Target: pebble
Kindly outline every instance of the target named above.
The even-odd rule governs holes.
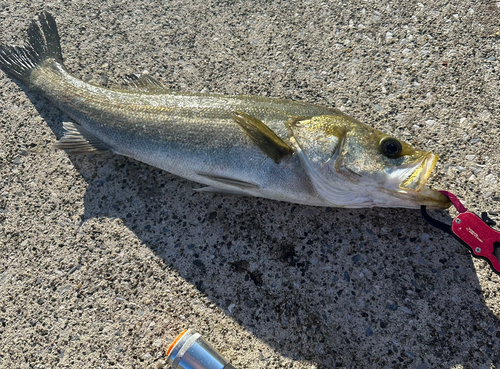
[[[403,306],[403,307],[400,308],[402,312],[403,311],[405,313],[409,314],[413,314],[412,310],[408,308]]]
[[[347,270],[346,272],[345,270],[344,275],[344,281],[349,282],[350,282],[350,276]]]
[[[414,368],[417,369],[428,369],[430,368],[426,365],[428,364],[422,363],[418,365]]]
[[[494,174],[489,173],[485,178],[485,182],[487,182],[489,184],[494,185],[498,183],[498,181]]]
[[[425,242],[426,240],[427,242],[430,238],[430,235],[426,233],[422,233],[421,235],[420,233],[420,239]]]

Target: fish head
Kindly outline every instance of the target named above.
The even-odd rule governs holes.
[[[417,149],[406,143],[360,122],[338,111],[338,114],[294,120],[289,126],[299,155],[318,193],[330,203],[335,206],[356,208],[377,206],[389,207],[419,208],[422,204],[435,209],[450,207],[449,199],[440,193],[427,187],[426,183],[438,160],[438,155]]]

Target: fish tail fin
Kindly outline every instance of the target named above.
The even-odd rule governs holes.
[[[5,71],[8,75],[17,79],[25,83],[29,84],[32,71],[42,64],[46,60],[52,58],[56,62],[63,65],[63,59],[60,44],[60,40],[55,20],[50,13],[44,11],[38,15],[37,19],[33,21],[27,31],[28,37],[23,48],[9,45],[0,45],[0,68]]]

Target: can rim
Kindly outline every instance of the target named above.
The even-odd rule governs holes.
[[[166,355],[169,356],[172,350],[177,343],[188,330],[186,329],[178,335],[170,345],[167,350]]]

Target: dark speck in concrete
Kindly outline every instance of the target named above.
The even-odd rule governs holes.
[[[192,261],[193,264],[198,267],[203,268],[205,267],[204,263],[200,260],[198,259],[196,259]]]

